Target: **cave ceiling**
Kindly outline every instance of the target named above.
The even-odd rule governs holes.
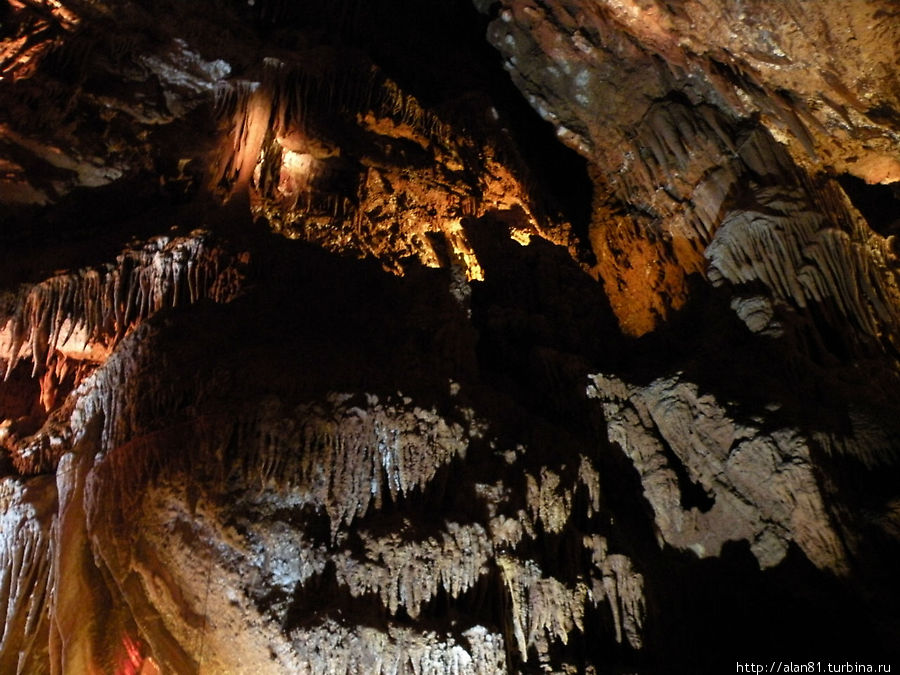
[[[380,0],[195,0],[4,0],[0,16],[0,673],[729,673],[737,661],[890,663],[900,645],[900,441],[900,8],[890,0]]]

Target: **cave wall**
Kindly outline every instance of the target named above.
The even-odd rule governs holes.
[[[0,6],[0,489],[0,671],[14,673],[284,673],[729,672],[737,660],[891,662],[900,643],[896,570],[900,533],[897,406],[900,311],[895,231],[900,221],[900,13],[891,1],[542,0],[379,2],[11,0]]]

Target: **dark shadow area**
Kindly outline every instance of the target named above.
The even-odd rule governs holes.
[[[785,560],[773,569],[760,571],[746,544],[725,544],[720,558],[698,560],[689,553],[663,552],[656,561],[660,567],[651,571],[648,579],[654,604],[648,624],[648,641],[655,647],[646,654],[646,672],[662,673],[679,672],[713,673],[734,672],[736,662],[789,662],[828,661],[877,662],[896,657],[896,642],[886,641],[866,603],[860,601],[851,585],[814,568],[800,551],[792,546]]]
[[[838,177],[838,181],[853,204],[864,217],[872,229],[884,236],[900,234],[900,183],[871,185],[860,179],[849,174],[844,174]]]
[[[482,376],[493,388],[514,398],[527,408],[560,424],[577,433],[589,419],[585,390],[588,372],[614,369],[626,344],[600,284],[587,275],[565,249],[536,238],[526,247],[509,239],[507,228],[515,222],[516,213],[465,222],[466,233],[486,271],[485,281],[473,283],[472,304],[472,321],[478,333],[478,360]]]

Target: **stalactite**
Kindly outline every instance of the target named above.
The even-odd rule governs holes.
[[[71,438],[71,433],[67,423],[62,419],[60,414],[54,414],[49,417],[39,432],[30,437],[16,441],[9,454],[14,467],[19,474],[25,476],[42,474],[53,470],[62,454],[68,449]]]
[[[7,379],[18,361],[24,348],[34,361],[34,375],[49,365],[57,350],[85,350],[92,341],[112,345],[133,326],[163,308],[209,299],[215,302],[228,302],[238,291],[241,275],[234,258],[209,242],[201,232],[190,237],[174,238],[160,237],[137,249],[127,250],[118,256],[115,263],[55,276],[38,284],[22,286],[16,294],[5,297],[0,308],[0,331],[8,335],[5,358]],[[77,333],[79,338],[74,345],[69,342]]]
[[[469,439],[485,432],[469,411],[469,428],[447,422],[435,412],[397,402],[339,394],[289,408],[273,397],[232,411],[211,411],[181,422],[172,419],[177,402],[164,381],[154,379],[145,366],[153,357],[150,323],[135,330],[112,356],[80,386],[79,402],[72,416],[72,428],[88,429],[90,420],[101,421],[97,459],[86,480],[85,501],[89,530],[123,537],[133,526],[132,514],[173,510],[144,503],[146,493],[179,476],[205,476],[212,486],[242,484],[279,495],[277,504],[291,503],[324,510],[331,523],[332,548],[340,544],[348,529],[387,493],[393,499],[427,488],[439,467],[465,455]],[[482,489],[494,509],[489,532],[479,524],[446,523],[437,534],[418,539],[399,532],[385,536],[359,530],[365,555],[339,549],[330,553],[302,541],[287,542],[284,555],[250,537],[238,550],[256,550],[268,560],[269,587],[281,586],[287,595],[311,577],[329,574],[354,597],[374,593],[392,616],[402,609],[414,620],[442,588],[453,599],[470,590],[496,563],[512,599],[511,620],[523,660],[533,647],[541,661],[549,658],[552,641],[566,643],[573,630],[582,631],[586,600],[608,598],[619,638],[639,647],[642,616],[641,582],[624,556],[595,555],[598,578],[594,588],[579,580],[573,587],[558,578],[545,578],[536,562],[521,560],[510,553],[524,537],[536,538],[531,519],[540,520],[548,531],[560,532],[568,525],[576,486],[585,485],[591,514],[599,511],[599,479],[589,460],[583,456],[570,485],[547,466],[533,479],[528,502],[532,515],[520,510],[512,517],[497,514],[506,505],[503,483]],[[434,649],[441,640],[432,635],[426,641],[397,646],[398,664]],[[170,420],[165,430],[151,429],[150,424],[161,416]],[[373,630],[384,650],[392,634]],[[303,565],[278,573],[290,558],[301,560]],[[363,656],[348,653],[350,673]],[[482,673],[485,663],[472,659],[472,668]],[[343,673],[340,659],[330,659],[330,666]],[[562,512],[550,504],[565,495]],[[183,394],[193,386],[189,380],[179,384]],[[369,663],[367,672],[377,672],[380,666]],[[370,649],[357,639],[354,648]],[[421,662],[424,673],[433,657]],[[502,654],[502,641],[492,643]]]
[[[277,137],[299,132],[307,136],[318,122],[338,116],[351,120],[369,113],[408,126],[437,143],[442,143],[451,137],[451,129],[433,113],[422,108],[412,96],[404,92],[372,65],[317,54],[315,58],[290,64],[273,58],[265,59],[261,82],[238,81],[230,85],[217,85],[215,110],[220,119],[230,119],[231,142],[220,157],[215,174],[217,183],[229,193],[241,174],[248,176],[259,160],[262,138],[268,132]]]
[[[292,486],[302,491],[309,504],[324,509],[331,521],[332,533],[366,513],[372,503],[378,508],[384,491],[394,500],[415,490],[424,490],[441,466],[466,455],[469,433],[478,433],[476,425],[468,432],[457,423],[448,422],[434,411],[385,402],[370,394],[365,409],[350,404],[350,395],[332,394],[323,402],[302,404],[289,411],[274,398],[239,410],[200,416],[196,421],[157,432],[148,426],[161,415],[171,414],[166,382],[151,383],[136,376],[151,355],[144,352],[143,334],[138,330],[128,348],[120,349],[78,389],[78,401],[71,419],[72,429],[83,429],[91,419],[102,419],[101,450],[108,456],[95,468],[92,493],[113,495],[124,504],[132,503],[143,485],[164,471],[201,471],[227,479],[226,448],[232,445],[242,449],[233,466],[250,483]],[[189,441],[197,445],[191,453],[172,451]]]
[[[457,134],[372,66],[320,55],[308,64],[290,64],[268,58],[259,84],[245,83],[217,94],[217,112],[230,122],[230,142],[223,150],[214,174],[219,187],[229,194],[241,184],[250,185],[254,211],[266,217],[273,229],[290,237],[300,237],[338,251],[375,255],[391,270],[401,270],[396,261],[411,254],[432,263],[430,253],[414,241],[425,231],[443,231],[466,262],[466,272],[470,279],[481,279],[483,274],[459,226],[460,218],[488,211],[523,207],[529,227],[556,243],[572,245],[571,233],[560,235],[556,224],[537,225],[536,208],[515,175],[527,173],[520,160],[516,171],[496,161],[493,146],[476,147],[477,143]],[[434,166],[411,177],[386,170],[392,185],[388,193],[402,192],[402,199],[386,198],[380,172],[372,185],[368,158],[356,167],[353,159],[334,161],[329,147],[320,147],[329,134],[318,127],[337,115],[379,139],[394,136],[412,141],[434,157]],[[459,171],[484,177],[478,186],[462,182]],[[334,237],[333,228],[339,227],[346,236]]]
[[[897,278],[888,265],[877,263],[885,254],[879,237],[850,215],[849,206],[833,184],[827,184],[821,188],[779,187],[757,189],[758,209],[734,210],[727,214],[705,254],[710,263],[709,276],[714,284],[728,283],[738,288],[761,282],[769,291],[774,302],[802,310],[815,303],[831,314],[833,323],[849,322],[857,334],[855,342],[878,340],[888,349],[900,331],[900,316],[896,309],[900,300]],[[812,206],[812,197],[831,206],[824,212]],[[763,331],[769,323],[752,325]]]
[[[188,651],[189,657],[199,661],[198,626],[209,636],[202,667],[217,672],[239,667],[246,655],[248,663],[266,663],[271,672],[384,673],[424,672],[443,673],[506,672],[503,638],[462,615],[446,634],[383,616],[367,627],[346,622],[336,614],[325,612],[312,619],[304,611],[310,599],[308,583],[314,588],[326,577],[343,570],[362,579],[366,571],[353,571],[354,562],[343,549],[351,543],[345,530],[339,543],[314,545],[297,526],[297,494],[272,486],[241,493],[237,500],[209,498],[208,485],[190,487],[201,492],[196,504],[184,501],[184,476],[157,481],[145,487],[143,508],[132,513],[125,531],[110,530],[103,522],[92,518],[91,530],[118,584],[137,575],[143,582],[147,602],[161,610],[161,623]],[[444,573],[442,584],[454,593],[454,583],[469,583],[439,556],[444,547],[455,549],[454,562],[470,565],[464,548],[472,535],[481,541],[485,534],[475,526],[451,526],[439,542],[426,540],[404,544],[435,558]],[[230,637],[229,628],[256,612],[265,617],[255,630]],[[375,550],[387,551],[383,538],[362,533]],[[171,534],[191,532],[193,550]],[[201,611],[206,617],[202,623],[183,619]],[[136,542],[117,553],[112,552],[125,541]],[[409,591],[417,595],[413,579],[409,579]],[[427,623],[424,610],[419,620]],[[161,633],[159,624],[150,629]]]
[[[560,488],[560,476],[546,467],[542,467],[539,480],[526,473],[526,496],[530,512],[535,521],[540,521],[547,533],[557,533],[562,531],[567,524],[571,514],[572,502],[572,489]]]
[[[519,511],[515,517],[509,517],[502,514],[492,518],[490,522],[490,530],[493,543],[498,551],[514,549],[526,534],[529,538],[534,539],[534,531],[527,514],[523,511]]]
[[[295,632],[292,637],[304,664],[302,672],[311,675],[348,675],[352,673],[371,673],[375,675],[399,675],[412,672],[416,675],[500,675],[507,672],[502,637],[481,626],[470,627],[459,636],[441,635],[431,631],[420,633],[407,627],[391,625],[385,633],[380,629],[361,627],[349,628],[333,620],[329,620],[318,626]],[[464,640],[468,648],[464,647],[460,638]]]
[[[42,477],[25,482],[9,477],[0,479],[0,619],[0,670],[11,673],[38,672],[46,651],[49,614],[51,562],[53,557],[53,542],[51,531],[55,501],[55,492],[52,478]]]
[[[578,478],[579,483],[586,488],[588,496],[587,507],[587,515],[589,518],[596,514],[600,513],[601,507],[600,475],[594,467],[591,461],[586,457],[582,455],[579,463]]]
[[[529,172],[510,142],[465,137],[425,108],[368,62],[323,50],[296,64],[266,58],[257,83],[240,82],[217,91],[217,113],[227,127],[227,142],[212,173],[217,186],[227,195],[248,186],[254,212],[265,217],[273,230],[292,238],[302,238],[336,251],[375,256],[393,273],[403,273],[398,261],[413,254],[426,264],[434,264],[433,253],[420,243],[424,232],[443,231],[463,258],[468,279],[483,279],[483,272],[458,224],[461,218],[495,210],[523,209],[529,230],[575,251],[571,230],[546,216],[538,199],[522,185]],[[362,130],[377,149],[373,158],[335,152],[331,144],[335,118]],[[434,163],[413,175],[394,165],[396,159],[384,145],[390,137],[416,144]],[[497,159],[505,146],[514,166],[507,166]]]
[[[334,561],[338,581],[348,587],[354,597],[375,591],[380,597],[382,603],[393,616],[402,606],[412,619],[417,619],[422,606],[435,596],[441,587],[453,598],[470,589],[487,570],[487,565],[493,554],[493,548],[484,529],[479,524],[464,525],[449,521],[438,537],[408,541],[400,532],[376,539],[364,531],[360,534],[366,547],[366,558],[360,561],[348,553],[336,556]]]
[[[583,546],[591,552],[592,562],[601,575],[601,579],[592,578],[593,584],[591,598],[595,607],[604,597],[609,604],[615,629],[617,642],[622,644],[623,634],[633,649],[640,649],[642,645],[642,633],[646,607],[643,590],[643,575],[634,571],[630,558],[620,554],[609,554],[606,538],[598,535],[586,535],[583,539]]]
[[[500,555],[497,559],[511,602],[511,619],[517,647],[522,661],[528,661],[528,649],[534,647],[540,661],[545,660],[549,649],[549,640],[555,640],[567,645],[569,634],[574,630],[583,631],[584,606],[589,593],[587,586],[580,581],[571,589],[555,578],[544,578],[539,566],[531,560],[520,561],[508,555]]]

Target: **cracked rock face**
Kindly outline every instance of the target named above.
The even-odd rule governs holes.
[[[900,107],[897,59],[900,17],[892,2],[582,0],[363,2],[12,0],[0,6],[0,397],[0,671],[14,673],[529,673],[724,672],[743,656],[889,661],[900,643],[898,410],[900,302],[895,234],[900,220]]]

